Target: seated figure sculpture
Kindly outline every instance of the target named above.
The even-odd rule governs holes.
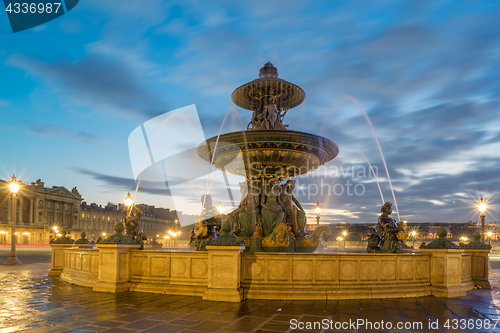
[[[140,210],[136,206],[135,212],[133,217],[128,215],[125,220],[125,225],[126,235],[128,236],[141,245],[141,249],[144,249],[144,244],[147,239],[146,235],[144,234],[142,229],[140,225],[140,221],[142,214]]]
[[[367,251],[373,253],[377,252],[390,253],[399,253],[402,251],[403,243],[402,242],[407,236],[403,227],[399,227],[396,220],[395,220],[388,216],[392,213],[392,203],[386,202],[381,208],[382,213],[378,220],[378,224],[374,233],[371,234],[368,243]]]
[[[292,231],[295,236],[301,237],[305,236],[306,215],[302,207],[298,201],[292,193],[295,186],[296,180],[288,180],[284,185],[280,196],[282,201],[285,212],[285,221],[288,226],[291,226]]]
[[[262,222],[263,236],[265,237],[269,236],[276,227],[283,221],[285,208],[281,200],[280,193],[281,195],[281,187],[278,178],[272,178],[268,180],[268,184],[262,196],[261,204],[262,208],[261,212],[262,216]]]
[[[240,182],[241,200],[237,209],[227,215],[228,218],[234,227],[233,228],[233,232],[239,237],[251,237],[255,231],[257,225],[261,223],[260,208],[259,209],[260,201],[260,188],[252,182]]]
[[[196,221],[197,227],[193,229],[190,234],[190,241],[188,245],[192,244],[194,242],[197,251],[206,251],[205,245],[207,242],[217,238],[217,233],[220,229],[221,225],[220,220],[220,214],[216,207],[212,205],[212,196],[208,194],[201,197],[201,202],[203,206],[202,212],[197,216],[195,217]]]

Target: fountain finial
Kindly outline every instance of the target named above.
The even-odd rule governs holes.
[[[259,74],[259,78],[263,78],[268,77],[276,78],[278,77],[278,73],[277,69],[271,62],[267,62],[260,70]]]

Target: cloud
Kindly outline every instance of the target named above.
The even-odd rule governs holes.
[[[34,76],[40,77],[47,83],[55,86],[68,95],[72,102],[80,105],[91,106],[101,113],[117,113],[121,115],[145,117],[149,119],[162,113],[166,110],[163,99],[159,96],[154,94],[139,83],[140,79],[130,67],[125,65],[120,59],[112,59],[96,55],[91,53],[80,59],[73,61],[63,60],[45,62],[21,55],[11,55],[7,60],[7,64],[13,67],[21,69]]]
[[[52,137],[64,137],[80,141],[89,144],[94,144],[106,141],[104,138],[87,133],[88,132],[80,131],[75,133],[70,129],[63,127],[55,125],[43,123],[36,123],[28,121],[24,123],[27,127],[27,132],[30,133],[41,136]]]

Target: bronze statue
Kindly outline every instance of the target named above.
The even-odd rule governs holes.
[[[128,236],[137,243],[141,245],[141,249],[143,249],[145,241],[148,239],[140,226],[140,221],[142,214],[140,210],[136,206],[135,212],[133,217],[128,215],[125,220],[125,225],[126,235]]]
[[[261,191],[256,181],[254,182],[246,182],[240,183],[240,189],[242,193],[242,198],[237,209],[227,215],[234,227],[233,232],[241,237],[250,237],[254,233],[257,224],[261,223],[260,202]]]
[[[212,198],[210,194],[201,196],[201,202],[203,206],[202,212],[197,216],[195,217],[196,221],[197,227],[193,228],[190,234],[190,240],[188,244],[189,246],[194,242],[196,251],[204,251],[206,250],[205,246],[207,242],[217,238],[217,233],[219,232],[221,225],[221,218],[220,213],[217,208],[212,205]]]
[[[281,200],[284,206],[285,212],[285,218],[286,224],[292,227],[292,230],[295,236],[305,236],[306,215],[302,207],[298,201],[292,193],[295,186],[296,180],[288,180],[284,185],[281,194]]]
[[[278,178],[270,178],[267,186],[261,201],[262,211],[261,209],[262,217],[263,234],[265,238],[266,237],[271,234],[274,229],[283,221],[285,209],[280,197],[281,193],[281,188],[280,183]]]
[[[392,213],[392,203],[386,202],[381,208],[381,214],[378,219],[378,224],[374,233],[371,234],[368,243],[367,251],[370,252],[397,253],[401,253],[403,245],[402,241],[408,237],[403,227],[399,227],[396,220],[395,220],[388,216]]]

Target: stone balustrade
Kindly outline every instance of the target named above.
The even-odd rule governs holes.
[[[137,250],[137,245],[99,244],[99,249],[76,248],[69,244],[52,244],[52,267],[49,276],[59,276],[64,281],[106,292],[132,291],[201,296],[206,300],[238,302],[244,299],[318,300],[333,299],[361,299],[401,297],[415,297],[429,295],[448,297],[462,296],[476,285],[485,288],[491,288],[488,279],[489,262],[487,249],[422,249],[420,254],[359,254],[317,253],[313,254],[299,253],[242,253],[240,246],[208,246],[206,251]]]

